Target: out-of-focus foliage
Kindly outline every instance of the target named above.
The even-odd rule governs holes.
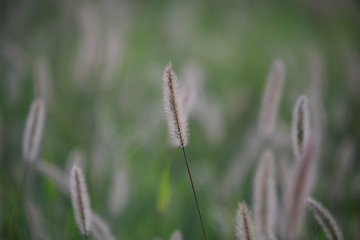
[[[24,167],[21,149],[26,116],[33,99],[41,96],[46,103],[46,124],[38,164],[45,162],[60,169],[64,175],[68,174],[74,159],[70,153],[74,149],[80,149],[84,156],[80,162],[86,176],[92,209],[107,222],[116,239],[151,239],[157,237],[167,240],[175,229],[181,230],[185,239],[202,239],[201,228],[181,151],[170,147],[162,104],[162,71],[170,58],[184,90],[191,88],[195,97],[189,115],[190,141],[187,151],[208,233],[209,239],[235,239],[235,218],[237,203],[244,200],[251,206],[252,184],[255,166],[262,152],[251,153],[261,100],[267,74],[274,59],[283,59],[286,67],[286,77],[275,130],[268,144],[274,150],[279,201],[282,187],[281,168],[282,162],[293,163],[290,129],[292,108],[297,98],[304,93],[309,97],[310,127],[316,130],[322,140],[313,195],[330,210],[342,229],[345,239],[359,239],[360,209],[359,201],[360,175],[359,157],[360,135],[360,62],[359,39],[360,11],[358,3],[352,0],[342,1],[231,1],[171,1],[141,2],[108,0],[104,1],[1,1],[0,7],[0,239],[7,239],[13,205]],[[33,166],[28,176],[15,226],[15,239],[75,239],[80,237],[73,215],[70,199],[53,180]],[[312,217],[307,216],[301,232],[304,239],[324,239],[325,235]],[[121,189],[115,195],[113,189]]]

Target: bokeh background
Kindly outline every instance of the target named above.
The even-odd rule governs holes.
[[[280,175],[281,162],[294,163],[290,132],[292,108],[297,98],[304,93],[309,97],[311,128],[316,130],[321,138],[316,181],[312,195],[330,209],[342,228],[345,239],[360,239],[360,174],[359,170],[360,118],[360,34],[360,3],[351,0],[233,1],[100,1],[40,0],[8,1],[2,0],[0,6],[0,239],[8,239],[8,230],[14,201],[24,167],[22,152],[22,141],[25,122],[32,101],[40,96],[46,103],[46,124],[39,158],[27,181],[15,227],[15,239],[77,239],[81,237],[75,223],[67,189],[61,189],[61,179],[74,161],[81,164],[86,174],[92,208],[107,222],[117,239],[167,239],[175,229],[181,230],[185,239],[202,239],[201,228],[181,151],[169,146],[168,131],[162,105],[162,71],[170,59],[182,85],[192,94],[193,106],[189,114],[190,142],[187,151],[208,233],[209,239],[235,239],[235,215],[238,202],[244,200],[251,206],[254,169],[261,153],[257,147],[256,132],[261,101],[267,75],[275,59],[282,59],[286,67],[286,77],[275,130],[271,137],[270,145],[276,158],[279,200],[283,181]],[[305,218],[301,239],[326,239],[313,217]]]

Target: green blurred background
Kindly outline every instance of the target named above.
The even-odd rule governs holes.
[[[67,172],[73,158],[80,159],[86,175],[92,207],[109,225],[117,239],[167,239],[175,229],[181,230],[185,239],[202,239],[202,233],[181,150],[169,146],[166,120],[162,105],[162,71],[170,59],[182,85],[195,89],[195,103],[189,117],[190,141],[187,151],[207,230],[209,239],[235,239],[235,215],[238,202],[244,200],[251,205],[253,176],[255,164],[242,164],[250,161],[256,163],[260,153],[252,152],[253,135],[257,125],[263,89],[272,62],[279,58],[284,61],[287,73],[275,131],[270,144],[275,154],[277,167],[283,161],[293,163],[290,130],[292,108],[298,96],[305,94],[309,96],[311,127],[319,131],[322,144],[313,196],[329,208],[342,228],[345,239],[360,239],[360,175],[358,162],[360,138],[360,50],[360,4],[352,0],[340,1],[331,0],[253,1],[76,1],[43,0],[7,1],[2,0],[0,7],[0,239],[7,239],[11,213],[24,165],[22,157],[22,140],[25,122],[31,103],[36,97],[42,97],[47,104],[46,123],[38,164],[45,163]],[[33,167],[27,182],[15,227],[15,239],[77,239],[81,237],[76,226],[70,201],[53,180]],[[307,217],[302,230],[302,239],[326,239],[313,217]],[[280,200],[281,182],[280,170],[276,172]]]

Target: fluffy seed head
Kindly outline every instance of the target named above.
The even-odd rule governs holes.
[[[57,188],[67,195],[69,195],[69,179],[68,174],[65,173],[60,169],[54,165],[51,164],[44,161],[38,161],[36,165],[38,171],[53,181]]]
[[[285,66],[283,61],[278,59],[273,64],[270,72],[267,79],[265,88],[263,94],[262,104],[259,119],[259,126],[258,126],[260,134],[265,138],[270,136],[274,129],[275,123],[276,121],[279,102],[282,94],[283,83],[285,78]]]
[[[325,208],[320,203],[313,199],[309,197],[308,197],[306,203],[307,201],[307,207],[311,209],[314,213],[316,219],[321,226],[326,235],[328,240],[343,240],[343,236],[339,226],[338,225],[336,221],[329,211]]]
[[[309,195],[311,188],[313,178],[314,166],[317,145],[314,137],[310,137],[300,158],[295,169],[294,177],[289,190],[287,215],[288,223],[288,238],[292,239],[296,237],[298,227],[301,222],[304,210],[305,197]]]
[[[309,134],[309,117],[308,100],[306,96],[301,96],[297,100],[293,110],[292,121],[292,143],[296,159],[300,159],[299,158],[304,149],[305,145],[308,140]]]
[[[42,137],[45,119],[45,107],[44,103],[42,99],[36,99],[32,104],[26,122],[25,130],[23,140],[23,155],[25,160],[30,162],[34,162],[37,157],[40,147]]]
[[[170,238],[170,240],[182,240],[183,238],[182,239],[182,234],[179,230],[175,230],[177,231],[174,231]]]
[[[92,230],[91,228],[92,233],[97,240],[115,240],[108,226],[103,219],[99,217],[96,213],[92,212],[92,216],[91,214],[92,220]]]
[[[167,116],[167,120],[171,139],[174,146],[186,146],[188,143],[188,131],[186,115],[183,107],[180,100],[182,98],[178,96],[178,92],[177,79],[175,72],[172,70],[172,66],[171,61],[165,68],[163,75],[163,96],[164,106]]]
[[[128,176],[125,170],[121,169],[117,169],[114,173],[113,183],[111,188],[110,189],[108,197],[108,207],[112,214],[116,216],[119,214],[126,204],[127,200],[128,200],[129,190],[129,185]]]
[[[254,181],[253,195],[254,201],[254,218],[255,224],[257,228],[256,234],[258,239],[269,239],[271,235],[274,231],[275,215],[275,194],[274,171],[274,158],[273,154],[270,150],[266,150],[263,154],[257,168]]]
[[[251,215],[247,205],[245,202],[243,202],[239,204],[237,212],[236,221],[236,234],[237,240],[255,240],[254,227],[251,217]]]
[[[89,194],[88,196],[87,188],[83,174],[81,169],[76,165],[74,165],[71,170],[70,181],[70,187],[71,199],[74,211],[76,221],[79,229],[82,234],[87,235],[91,228],[91,218],[92,220],[91,212]]]

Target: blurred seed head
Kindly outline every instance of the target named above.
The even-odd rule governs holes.
[[[69,173],[70,173],[73,166],[76,165],[80,167],[78,168],[85,169],[86,169],[85,163],[85,154],[81,149],[75,148],[69,154],[67,158],[66,165],[66,172]]]
[[[180,75],[184,80],[184,85],[182,91],[183,92],[182,97],[182,104],[184,108],[184,111],[187,117],[192,111],[196,110],[195,109],[196,103],[197,102],[197,98],[202,96],[203,94],[201,90],[203,79],[203,73],[197,63],[193,61],[189,61],[183,68]]]
[[[108,206],[111,213],[115,215],[115,216],[119,214],[124,207],[126,205],[129,193],[129,183],[127,173],[126,171],[122,169],[117,169],[119,170],[114,171],[113,181],[112,186],[109,192],[108,199]]]
[[[44,222],[43,214],[41,212],[38,206],[35,205],[32,201],[28,200],[27,199],[25,206],[25,212],[27,220],[31,234],[32,239],[37,239],[42,240],[49,239],[48,232],[47,234],[46,227],[46,222]]]
[[[71,199],[74,211],[75,218],[79,229],[82,234],[86,235],[90,232],[91,228],[92,219],[91,214],[90,201],[85,180],[81,169],[76,165],[74,165],[71,171],[70,180],[70,187]]]
[[[244,202],[243,202],[238,205],[238,208],[236,218],[236,234],[237,240],[255,240],[255,234],[254,225],[251,218],[251,214],[249,209],[246,203]]]
[[[300,156],[304,150],[305,145],[308,140],[309,136],[309,117],[308,100],[306,96],[303,96],[299,97],[293,109],[292,124],[292,136],[293,148],[296,159],[299,159]]]
[[[111,232],[109,227],[101,217],[96,214],[97,213],[92,212],[91,216],[92,220],[92,227],[91,231],[95,238],[95,239],[100,240],[115,240],[115,239]]]
[[[69,181],[68,174],[65,173],[60,169],[54,165],[48,163],[43,160],[39,161],[36,165],[38,171],[44,175],[52,180],[58,189],[62,191],[64,194],[68,195],[69,193]]]
[[[259,126],[258,124],[259,132],[263,138],[267,138],[271,135],[274,129],[276,121],[279,103],[281,98],[284,80],[285,78],[285,66],[283,61],[279,59],[274,61],[269,74],[266,81],[266,85],[263,94],[262,103],[260,112],[259,117]]]
[[[306,144],[304,151],[300,158],[300,161],[297,162],[297,166],[295,168],[294,177],[290,185],[288,200],[288,204],[286,204],[288,207],[287,212],[288,228],[287,226],[288,232],[287,234],[289,239],[293,239],[297,237],[299,225],[300,225],[303,217],[304,209],[305,198],[311,193],[311,190],[315,165],[315,159],[317,148],[317,143],[314,137],[310,136],[309,140]]]
[[[255,175],[253,193],[254,215],[254,219],[256,228],[256,233],[257,239],[268,239],[272,234],[275,230],[275,208],[276,204],[275,193],[274,165],[274,158],[273,153],[269,150],[265,150],[258,165]]]
[[[170,238],[170,240],[182,240],[183,239],[182,234],[179,230],[175,230],[177,231],[174,231]]]
[[[34,69],[34,76],[35,86],[34,91],[35,89],[35,95],[42,98],[46,104],[47,108],[51,105],[53,96],[52,81],[53,83],[52,74],[51,67],[50,67],[48,58],[46,56],[42,55],[36,59]]]
[[[34,162],[38,155],[42,138],[45,121],[45,105],[42,99],[36,99],[32,104],[27,118],[26,123],[23,141],[23,154],[25,161]]]
[[[308,197],[306,203],[307,203],[307,207],[311,209],[314,213],[315,217],[317,221],[321,226],[326,235],[328,240],[343,240],[343,236],[340,228],[331,213],[318,202],[310,197]]]
[[[186,115],[184,111],[184,108],[181,103],[180,98],[178,94],[177,78],[175,73],[172,69],[172,65],[170,61],[168,65],[167,65],[163,74],[163,94],[164,106],[167,116],[169,131],[173,146],[178,146],[185,147],[188,143],[188,129]]]

